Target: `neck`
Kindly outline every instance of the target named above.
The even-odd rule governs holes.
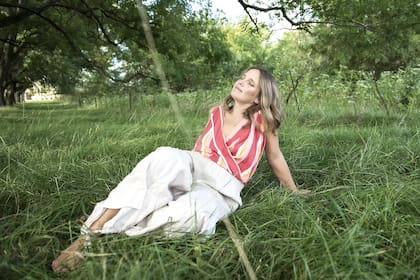
[[[245,112],[248,107],[246,106],[241,106],[237,104],[235,104],[232,109],[230,113],[234,115],[240,116],[239,115],[243,116]]]

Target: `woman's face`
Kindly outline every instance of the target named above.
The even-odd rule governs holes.
[[[250,69],[241,76],[235,83],[231,91],[231,95],[235,101],[235,103],[247,105],[251,105],[254,103],[259,103],[259,94],[261,89],[259,84],[260,78],[260,71],[256,69]]]

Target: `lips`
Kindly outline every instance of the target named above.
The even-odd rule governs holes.
[[[237,86],[235,86],[234,89],[235,89],[241,93],[242,93],[242,90]]]

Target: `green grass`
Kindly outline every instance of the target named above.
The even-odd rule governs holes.
[[[218,224],[217,234],[204,242],[196,235],[167,240],[158,232],[136,237],[128,237],[123,234],[105,236],[94,240],[92,251],[80,268],[66,276],[56,276],[50,269],[50,264],[56,254],[67,246],[78,234],[82,216],[90,213],[95,202],[104,199],[109,191],[127,174],[142,157],[163,144],[190,150],[206,121],[209,108],[220,100],[220,95],[209,92],[198,95],[188,94],[176,96],[186,125],[181,126],[166,97],[144,97],[136,101],[134,110],[129,112],[126,105],[117,100],[103,104],[98,108],[79,108],[75,105],[55,103],[30,103],[13,108],[0,109],[0,274],[3,279],[44,279],[64,277],[70,279],[247,279],[246,271],[223,223]],[[418,279],[420,272],[420,212],[420,174],[419,170],[420,142],[419,112],[398,112],[388,116],[369,108],[360,108],[357,116],[350,110],[326,104],[314,106],[309,104],[297,113],[291,106],[281,130],[281,146],[298,184],[313,191],[309,196],[297,196],[280,187],[265,160],[261,162],[256,174],[243,191],[244,206],[229,217],[242,242],[258,278],[263,279]]]

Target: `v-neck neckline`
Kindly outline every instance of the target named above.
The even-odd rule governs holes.
[[[223,110],[220,106],[220,110],[221,127],[223,138],[224,136],[225,143],[234,137],[241,128],[245,125],[248,120],[244,118],[239,121],[232,129],[227,136],[223,133],[224,119]]]

